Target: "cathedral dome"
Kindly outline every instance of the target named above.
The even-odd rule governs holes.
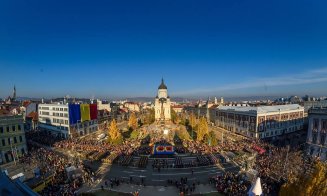
[[[164,83],[164,82],[163,78],[162,81],[159,87],[157,88],[160,89],[167,89],[167,87]]]

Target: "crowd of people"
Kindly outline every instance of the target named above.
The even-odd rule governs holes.
[[[209,179],[209,183],[214,185],[217,189],[217,191],[225,195],[232,196],[240,196],[247,195],[248,190],[251,185],[244,177],[244,176],[229,172],[227,172],[222,175],[218,175]]]
[[[176,187],[179,191],[180,195],[184,195],[193,194],[191,193],[195,192],[196,187],[196,183],[194,181],[193,183],[189,182],[187,177],[181,177],[180,181],[174,180],[176,181],[172,180],[167,180],[168,185],[175,185]]]
[[[86,167],[83,163],[76,160],[69,161],[68,158],[51,150],[38,146],[29,143],[29,152],[20,158],[20,162],[33,168],[36,168],[35,173],[36,179],[39,179],[39,181],[44,181],[48,178],[47,186],[39,193],[42,195],[62,195],[67,196],[74,195],[78,189],[83,183],[87,183],[94,179],[94,175],[90,169]],[[68,178],[68,174],[65,168],[73,166],[81,171],[81,173],[79,177]],[[38,186],[38,181],[34,181],[34,185],[32,183],[31,186]]]
[[[222,152],[232,152],[236,153],[243,152],[249,154],[255,154],[255,163],[253,168],[257,171],[262,180],[262,186],[264,194],[276,194],[281,184],[281,179],[286,179],[291,175],[295,175],[310,166],[298,150],[291,150],[288,148],[280,148],[258,140],[243,139],[234,141],[230,140],[226,140],[222,143],[212,146],[202,142],[186,140],[175,138],[170,142],[162,138],[147,137],[142,140],[137,139],[124,141],[122,145],[112,145],[108,142],[90,138],[76,138],[63,140],[62,138],[49,136],[46,132],[31,132],[27,134],[27,138],[31,147],[28,154],[19,159],[23,163],[39,167],[41,176],[52,176],[49,183],[41,193],[41,195],[72,195],[85,183],[90,185],[95,181],[96,177],[91,169],[81,161],[73,161],[64,155],[67,150],[77,154],[84,155],[85,159],[90,159],[95,156],[94,160],[102,160],[95,157],[103,157],[110,158],[110,162],[118,157],[119,163],[122,165],[127,166],[132,162],[133,156],[140,156],[138,167],[145,168],[148,163],[148,157],[152,152],[152,147],[154,144],[169,145],[174,143],[174,149],[177,154],[181,154],[190,153],[190,155],[195,155],[196,159],[184,164],[182,157],[176,156],[172,163],[163,158],[155,159],[152,165],[153,170],[160,170],[164,168],[180,168],[202,166],[216,164],[223,161]],[[210,183],[214,185],[218,191],[226,195],[246,195],[251,183],[241,175],[227,172],[223,175],[217,176],[210,178]],[[186,178],[179,181],[169,181],[168,184],[175,184],[182,194],[192,193],[195,188],[195,184],[188,183]],[[75,178],[67,178],[67,173],[64,168],[74,166],[82,171],[82,176]],[[111,187],[119,185],[119,180],[112,179],[105,185]],[[59,152],[46,148],[33,145],[37,143],[53,148]],[[245,156],[241,162],[246,162],[247,157]],[[64,154],[57,154],[61,151]]]

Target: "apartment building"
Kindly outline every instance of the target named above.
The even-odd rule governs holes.
[[[22,115],[13,115],[7,114],[9,115],[0,115],[0,164],[8,163],[9,162],[14,161],[18,161],[20,155],[27,153],[27,148],[25,136],[24,125],[24,120]]]
[[[38,108],[39,116],[39,128],[48,132],[53,135],[59,136],[65,138],[69,138],[69,137],[86,135],[90,133],[94,132],[98,130],[98,124],[97,115],[96,113],[96,117],[91,119],[90,116],[90,105],[94,105],[96,107],[96,104],[74,104],[53,103],[49,104],[39,104]],[[97,107],[94,111],[97,113]],[[83,110],[80,109],[82,106]]]

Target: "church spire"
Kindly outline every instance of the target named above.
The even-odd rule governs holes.
[[[159,85],[158,89],[167,89],[167,87],[164,83],[164,79],[162,78],[160,86]]]
[[[12,99],[15,100],[16,100],[16,88],[14,84],[13,95]]]

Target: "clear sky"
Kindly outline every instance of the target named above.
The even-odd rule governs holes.
[[[57,97],[67,95],[83,97],[123,97],[154,96],[162,76],[165,78],[171,96],[191,97],[196,96],[204,97],[209,95],[224,96],[272,95],[310,94],[315,95],[327,95],[327,0],[321,0],[248,0],[194,1],[190,0],[182,1],[171,0],[127,1],[122,0],[116,1],[105,0],[101,1],[78,0],[74,1],[49,0],[45,1],[12,0],[0,2],[0,97],[7,97],[11,92],[15,83],[18,96],[41,97]]]

